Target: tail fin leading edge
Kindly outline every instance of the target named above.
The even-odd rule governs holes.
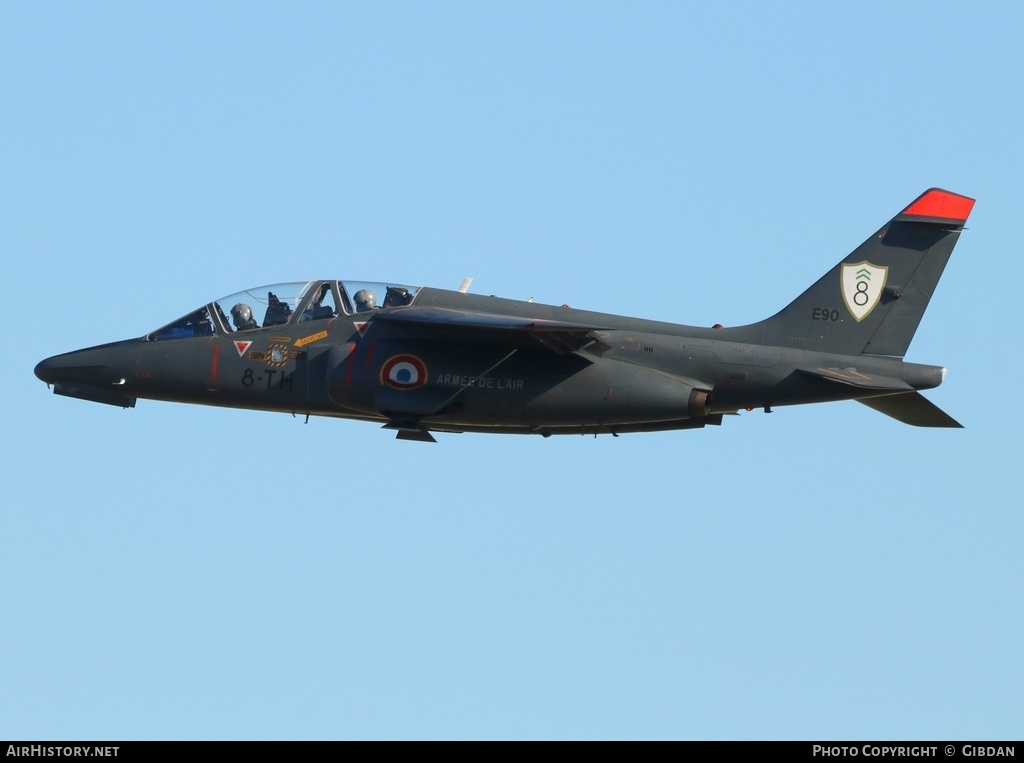
[[[954,247],[975,203],[973,199],[934,187],[925,192],[778,314],[750,328],[760,329],[760,340],[766,343],[845,354],[869,354],[901,357],[905,354]]]

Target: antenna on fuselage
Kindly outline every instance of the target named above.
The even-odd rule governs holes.
[[[462,283],[458,289],[458,292],[463,293],[467,293],[472,282],[474,278],[470,277],[465,277],[462,282]]]

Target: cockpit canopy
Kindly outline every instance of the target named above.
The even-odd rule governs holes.
[[[222,335],[298,322],[325,320],[342,316],[367,315],[380,308],[405,306],[412,303],[420,287],[373,282],[326,280],[275,284],[246,290],[220,298],[147,335],[149,341]]]

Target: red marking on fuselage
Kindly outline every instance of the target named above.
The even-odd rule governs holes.
[[[211,375],[206,384],[206,390],[210,392],[219,392],[221,386],[217,377],[218,372],[220,345],[214,343],[211,364]]]

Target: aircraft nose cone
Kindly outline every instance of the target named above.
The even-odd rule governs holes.
[[[94,384],[109,384],[117,382],[122,374],[116,366],[116,348],[112,346],[100,346],[57,355],[44,359],[35,366],[34,372],[37,377],[48,384],[54,384],[62,382],[72,382]]]
[[[37,377],[48,384],[64,381],[95,381],[97,376],[108,367],[104,364],[88,363],[86,358],[79,357],[80,353],[76,352],[47,358],[37,364],[34,370]]]
[[[54,383],[58,378],[57,372],[60,366],[56,361],[56,357],[52,357],[43,360],[36,365],[34,371],[35,375],[41,380],[48,384]]]
[[[37,364],[34,370],[36,376],[52,387],[55,394],[128,408],[135,406],[135,398],[125,387],[126,380],[123,371],[125,342],[80,350],[47,358]]]

